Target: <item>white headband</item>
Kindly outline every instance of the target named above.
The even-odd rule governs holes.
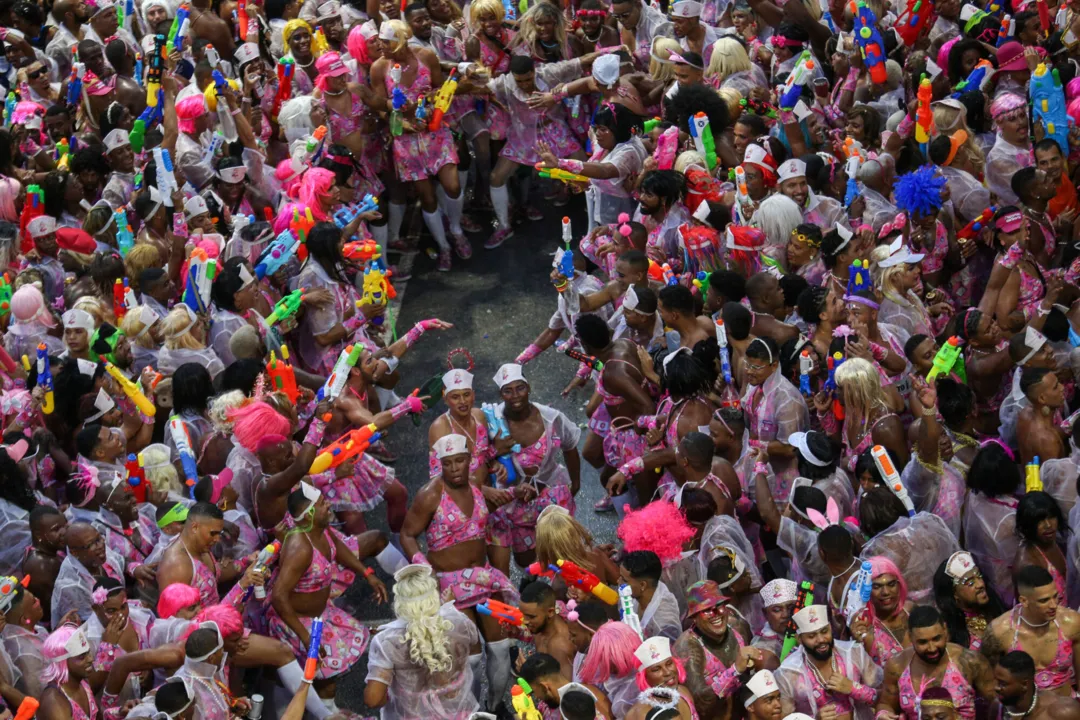
[[[187,659],[197,662],[201,662],[206,660],[224,647],[224,641],[219,627],[217,623],[213,621],[207,621],[199,624],[197,630],[208,629],[213,629],[217,636],[217,643],[215,647],[207,653],[197,657],[188,655]]]
[[[763,606],[768,607],[793,602],[797,599],[798,584],[793,581],[781,578],[772,580],[763,587],[759,593]]]
[[[765,348],[768,355],[768,364],[775,362],[768,344],[763,339],[759,337],[755,337],[748,347],[752,347],[755,343],[759,343]]]
[[[1039,331],[1029,326],[1025,330],[1024,344],[1030,351],[1020,360],[1019,365],[1023,365],[1035,356],[1047,341],[1047,338]]]
[[[467,438],[459,434],[451,434],[438,439],[435,443],[434,448],[438,460],[457,455],[470,453],[467,446]]]
[[[670,647],[671,641],[667,637],[659,636],[655,636],[642,643],[634,652],[635,657],[639,660],[642,669],[648,668],[672,658]]]
[[[153,309],[148,306],[144,305],[139,308],[139,321],[143,323],[144,327],[134,337],[139,338],[149,332],[154,323],[158,321],[160,317]]]
[[[803,458],[813,465],[820,467],[828,467],[830,463],[822,460],[814,455],[808,446],[807,440],[808,432],[797,432],[788,437],[787,443],[797,448]]]

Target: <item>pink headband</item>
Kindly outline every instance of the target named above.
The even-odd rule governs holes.
[[[705,68],[700,64],[691,62],[676,52],[669,52],[669,60],[672,62],[687,65],[696,69],[702,70]]]
[[[991,105],[991,115],[994,120],[998,119],[1019,110],[1026,112],[1027,106],[1027,100],[1019,95],[1012,93],[1003,93],[994,100]]]
[[[772,45],[775,47],[782,47],[803,48],[804,42],[778,35],[774,35],[772,38]]]
[[[574,622],[589,632],[591,636],[596,631],[583,624],[579,619],[579,614],[576,612],[577,602],[572,599],[566,603],[567,615],[567,620]]]
[[[980,443],[980,448],[984,448],[991,444],[997,444],[1014,463],[1016,460],[1014,453],[1007,445],[997,438],[990,438]]]

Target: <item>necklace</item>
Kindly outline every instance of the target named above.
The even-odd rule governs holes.
[[[603,27],[597,33],[595,38],[590,37],[583,29],[582,32],[586,40],[591,43],[596,43],[600,38],[603,33]]]
[[[981,614],[970,611],[964,610],[965,616],[965,621],[970,635],[981,637],[985,632],[989,622]]]
[[[896,636],[885,622],[881,619],[880,624],[893,639],[897,645],[903,647],[903,643]],[[905,617],[907,614],[907,612],[902,610],[901,612]]]
[[[980,444],[976,439],[969,435],[955,431],[951,431],[957,443],[958,444],[965,447],[977,448]]]
[[[314,61],[314,56],[306,63],[302,63],[294,54],[293,58],[296,65],[302,68],[307,68],[311,66]]]
[[[328,90],[324,90],[323,93],[324,95],[333,96],[338,96],[342,95],[345,91],[345,90],[334,92]]]
[[[1022,713],[1010,711],[1005,707],[1005,714],[1010,717],[1017,718],[1023,718],[1030,714],[1036,706],[1038,699],[1038,691],[1036,686],[1034,691],[1032,701],[1027,710]]]
[[[1044,627],[1049,625],[1051,621],[1049,619],[1045,622],[1038,624],[1032,623],[1025,618],[1021,612],[1019,616],[1020,621],[1026,625],[1032,628],[1037,628]]]
[[[807,665],[811,671],[812,674],[817,681],[823,688],[827,687],[827,683],[816,666],[813,662],[807,662]],[[838,672],[836,657],[834,652],[830,660],[830,665],[831,675]]]

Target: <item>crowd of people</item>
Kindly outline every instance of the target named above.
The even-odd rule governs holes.
[[[385,720],[707,720],[1080,720],[1080,422],[1080,208],[1074,170],[1080,151],[1080,13],[1074,0],[656,0],[222,0],[0,0],[0,330],[0,717],[47,720],[345,718],[376,712]],[[516,357],[477,357],[456,349],[418,389],[402,381],[428,333],[454,334],[452,315],[397,328],[389,304],[423,241],[438,272],[467,272],[474,249],[540,241],[554,259],[514,270],[550,279],[550,321]],[[534,396],[528,375],[546,362],[567,369],[565,393],[589,394],[585,412],[565,413]],[[400,477],[393,466],[410,448],[394,426],[406,416],[428,429],[428,477]],[[588,222],[564,220],[558,238],[537,232],[545,201]],[[580,519],[588,512],[617,514],[617,538],[594,538]],[[592,508],[578,504],[584,468],[600,496]],[[422,217],[422,239],[404,220]]]

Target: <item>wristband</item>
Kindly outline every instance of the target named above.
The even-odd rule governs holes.
[[[558,162],[558,166],[562,169],[576,174],[580,174],[583,168],[584,163],[582,161],[574,159],[560,159]]]
[[[787,110],[778,110],[778,116],[782,125],[797,124],[798,120],[793,111]]]
[[[543,349],[534,343],[531,343],[515,360],[516,364],[524,365],[542,353]]]
[[[375,573],[375,569],[371,567],[366,567],[362,575],[366,578],[371,576]]]
[[[766,475],[769,473],[770,469],[769,465],[765,463],[761,462],[756,462],[754,466],[754,474],[762,474]]]
[[[410,347],[417,342],[424,333],[424,328],[419,322],[408,331],[404,337],[406,347],[412,348]]]
[[[173,233],[178,236],[186,238],[189,237],[189,229],[183,211],[173,213]]]
[[[387,357],[380,358],[381,361],[385,363],[388,369],[388,372],[392,373],[399,367],[400,360],[396,355],[391,355]]]
[[[591,368],[585,364],[580,364],[575,374],[575,377],[584,380],[590,376],[592,372]]]
[[[888,354],[888,350],[882,346],[870,341],[869,346],[873,359],[877,362],[883,362],[886,358]]]
[[[626,463],[619,468],[619,471],[624,477],[629,478],[644,471],[645,469],[644,461],[642,457],[636,457]]]
[[[364,325],[369,321],[363,313],[358,311],[351,317],[343,322],[342,324],[346,331],[350,334]]]
[[[873,688],[854,681],[852,690],[850,697],[857,701],[871,706],[876,700],[878,696],[878,691]]]
[[[410,558],[410,562],[413,564],[430,565],[425,555],[421,552],[417,552]]]
[[[239,107],[235,109],[230,111],[230,115],[233,116],[240,114],[241,110]]]
[[[315,416],[312,420],[304,439],[304,444],[311,444],[316,447],[320,446],[323,440],[326,425],[323,419]]]
[[[915,125],[914,121],[910,115],[905,115],[897,127],[896,131],[899,136],[905,139],[911,135]]]
[[[825,413],[817,412],[821,425],[821,430],[827,434],[835,434],[839,428],[838,422],[831,410],[831,409]]]
[[[843,83],[843,91],[854,91],[856,88],[859,75],[859,70],[853,67],[849,69],[848,74]]]

